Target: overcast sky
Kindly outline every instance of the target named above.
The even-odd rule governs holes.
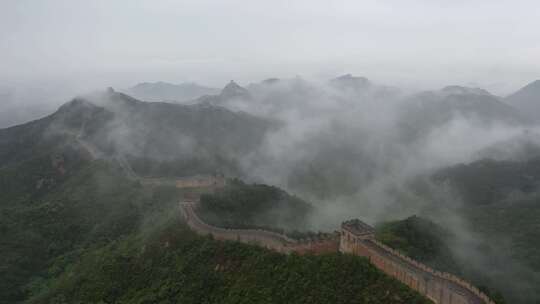
[[[347,73],[365,76],[378,82],[422,88],[435,88],[447,84],[479,85],[499,93],[507,92],[540,77],[540,1],[498,0],[445,1],[441,0],[305,1],[283,0],[262,1],[248,0],[139,1],[87,0],[0,0],[0,80],[2,84],[39,83],[63,83],[89,89],[104,86],[129,86],[138,82],[163,80],[172,82],[193,81],[215,86],[223,86],[230,78],[245,83],[271,77],[292,77],[297,75],[321,79]]]

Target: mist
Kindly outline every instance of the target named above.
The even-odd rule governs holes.
[[[297,75],[321,81],[346,73],[365,76],[377,82],[415,91],[436,89],[451,84],[481,87],[500,95],[509,94],[533,79],[540,79],[540,37],[538,31],[538,4],[534,1],[497,1],[477,1],[473,4],[462,1],[448,3],[419,0],[403,3],[396,1],[346,1],[339,4],[320,1],[274,1],[270,3],[248,3],[241,1],[135,1],[49,1],[45,3],[7,0],[0,4],[0,98],[1,126],[5,127],[38,117],[76,95],[107,87],[126,88],[145,81],[194,82],[213,87],[220,87],[232,78],[244,84],[261,79],[276,77],[292,78]],[[6,112],[21,112],[16,117],[6,118]],[[28,94],[34,90],[40,94]]]
[[[449,184],[432,182],[432,175],[445,168],[461,164],[467,164],[493,156],[485,151],[503,149],[504,159],[522,158],[524,143],[515,141],[524,137],[536,145],[539,128],[526,120],[500,119],[497,111],[463,111],[457,107],[450,110],[451,115],[433,118],[432,112],[422,107],[424,97],[429,95],[429,102],[435,104],[442,98],[441,106],[459,100],[473,100],[480,97],[489,99],[492,106],[506,108],[499,97],[474,89],[463,88],[448,95],[447,88],[431,92],[410,92],[374,83],[364,78],[346,75],[326,82],[297,78],[267,81],[248,85],[251,96],[220,100],[220,106],[282,121],[283,126],[275,131],[268,133],[260,147],[248,155],[239,156],[246,179],[276,185],[307,199],[316,206],[317,213],[311,219],[311,230],[333,231],[344,219],[359,218],[372,224],[419,215],[433,220],[456,236],[450,246],[461,263],[468,265],[474,260],[474,271],[482,273],[490,284],[522,300],[533,298],[538,274],[511,257],[512,240],[501,236],[486,235],[475,230],[466,218],[467,206]],[[419,180],[426,184],[424,190],[419,192],[414,185]],[[513,278],[513,284],[499,284],[509,278]],[[501,263],[505,266],[494,270],[493,264]],[[514,148],[509,150],[507,142],[514,142]],[[415,120],[410,120],[411,111],[415,112]],[[513,115],[511,111],[504,114],[508,119]]]
[[[532,299],[540,275],[506,253],[514,240],[482,234],[467,221],[466,204],[450,183],[436,181],[433,176],[445,169],[486,159],[523,161],[540,156],[539,123],[504,98],[535,79],[540,79],[540,4],[536,1],[452,1],[343,1],[338,4],[321,1],[273,1],[268,3],[239,1],[50,1],[8,0],[0,4],[0,128],[10,127],[49,115],[73,98],[88,101],[107,114],[101,133],[88,138],[106,152],[110,149],[135,161],[205,163],[206,172],[219,168],[230,177],[278,186],[313,203],[317,210],[309,221],[309,230],[336,230],[344,219],[359,218],[371,224],[421,214],[457,235],[453,248],[462,261],[470,261],[493,282],[516,279],[502,288],[506,292]],[[195,83],[212,88],[224,88],[232,79],[246,91],[241,94],[220,94],[184,100],[165,100],[174,105],[152,102],[156,109],[140,115],[126,103],[118,103],[118,92],[130,93],[133,86],[145,82]],[[209,113],[224,118],[218,123],[200,118]],[[60,128],[51,132],[84,134],[85,129],[65,131]],[[231,130],[213,130],[215,124],[231,126]],[[495,243],[499,246],[499,251],[479,249]],[[116,92],[102,92],[105,87],[114,87]],[[173,115],[186,112],[198,118]],[[506,266],[492,270],[495,262]]]
[[[441,87],[450,83],[483,87],[500,94],[511,92],[532,79],[539,78],[540,51],[537,14],[538,4],[534,1],[477,1],[473,4],[465,1],[444,2],[419,0],[402,3],[398,1],[345,1],[338,4],[321,1],[274,1],[270,3],[247,3],[243,1],[128,1],[69,1],[55,0],[45,3],[7,0],[0,3],[0,81],[26,83],[49,79],[86,85],[89,90],[99,87],[126,87],[139,82],[160,80],[174,82],[193,81],[212,86],[220,86],[230,79],[245,82],[272,77],[292,77],[299,75],[324,79],[348,72],[399,86],[425,89]]]

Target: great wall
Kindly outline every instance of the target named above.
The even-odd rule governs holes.
[[[296,240],[275,232],[258,229],[230,229],[217,227],[207,224],[196,215],[197,198],[180,203],[180,209],[188,226],[197,233],[203,235],[211,235],[218,240],[237,241],[260,246],[286,254],[294,253],[301,254],[318,254],[334,252],[338,252],[366,257],[377,268],[415,290],[437,304],[495,304],[488,296],[471,284],[452,274],[437,271],[400,253],[376,240],[373,228],[359,220],[353,220],[342,223],[340,232],[326,234],[314,239]],[[141,178],[133,171],[128,162],[122,155],[117,155],[112,158],[126,173],[129,178],[136,180],[145,185],[170,185],[184,189],[200,188],[212,191],[226,185],[226,179],[220,175],[208,176],[203,175],[178,179],[152,178]],[[77,139],[83,148],[95,159],[100,158],[101,151],[82,140],[79,134]]]
[[[208,224],[201,220],[196,214],[195,209],[196,203],[192,202],[181,202],[180,207],[183,215],[189,227],[196,232],[202,235],[212,235],[215,239],[235,241],[257,245],[286,254],[294,252],[301,254],[308,253],[314,253],[337,252],[339,248],[339,234],[327,234],[315,239],[309,239],[297,240],[290,238],[285,235],[270,231],[259,229],[231,229],[216,227]]]
[[[387,274],[392,276],[413,289],[424,295],[435,303],[446,304],[457,304],[475,303],[495,304],[490,298],[473,285],[451,274],[437,271],[400,253],[393,249],[377,241],[374,234],[374,229],[368,225],[356,219],[342,223],[340,237],[340,252],[363,256],[368,258],[372,264]]]
[[[207,224],[196,215],[197,203],[196,199],[180,202],[180,209],[187,224],[192,230],[201,235],[210,235],[218,240],[237,241],[260,246],[286,254],[294,253],[301,254],[318,254],[334,252],[338,252],[366,257],[377,268],[415,290],[437,304],[495,304],[487,295],[471,284],[452,274],[437,271],[419,262],[414,260],[379,242],[375,238],[374,229],[370,226],[357,219],[343,222],[339,232],[327,234],[317,238],[297,240],[275,232],[259,229],[232,229],[217,227]],[[183,187],[191,187],[189,183],[182,183]]]

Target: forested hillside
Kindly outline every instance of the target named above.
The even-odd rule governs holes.
[[[383,274],[363,258],[338,254],[315,256],[282,255],[261,248],[233,242],[220,242],[196,236],[176,219],[144,238],[134,235],[119,241],[92,248],[83,253],[81,260],[71,264],[63,274],[47,283],[46,288],[32,299],[29,303],[69,303],[73,302],[142,303],[290,303],[430,303],[426,299],[399,282]]]
[[[11,136],[12,129],[3,132],[7,149],[10,141],[17,141],[28,147],[44,147],[26,155],[16,155],[16,151],[3,150],[12,158],[0,168],[0,185],[4,191],[0,192],[0,229],[3,237],[0,243],[0,303],[111,303],[115,302],[134,303],[240,303],[428,303],[426,299],[376,269],[365,259],[337,254],[325,256],[285,256],[259,248],[235,243],[224,243],[196,236],[181,223],[177,204],[182,193],[177,188],[145,186],[130,178],[114,158],[94,159],[78,144],[76,135],[68,133],[59,138],[61,145],[55,145],[48,141],[33,142],[28,136]],[[236,180],[223,190],[203,199],[211,209],[222,205],[235,221],[244,216],[248,225],[304,225],[303,218],[313,209],[309,204],[275,187],[260,184],[248,185]],[[39,140],[47,136],[35,125],[31,124],[20,128],[21,135],[27,135],[29,127]],[[281,220],[276,222],[277,209]],[[78,107],[86,104],[70,104]]]
[[[393,248],[402,252],[408,256],[434,268],[439,270],[458,274],[461,272],[460,267],[447,244],[452,235],[434,223],[430,221],[417,216],[413,216],[400,221],[386,222],[379,224],[376,228],[376,236],[378,240]]]
[[[276,187],[262,184],[247,184],[237,179],[229,181],[226,187],[210,194],[201,195],[199,211],[199,216],[207,222],[217,226],[231,228],[265,228],[273,230],[285,230],[290,232],[293,230],[306,230],[309,217],[314,210],[313,206],[298,197],[289,194],[283,190]]]

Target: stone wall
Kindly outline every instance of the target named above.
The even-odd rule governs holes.
[[[212,235],[215,239],[235,241],[256,245],[287,254],[294,252],[300,254],[310,253],[315,254],[320,254],[340,251],[346,253],[367,257],[374,266],[412,288],[438,304],[495,304],[488,296],[469,283],[454,275],[437,271],[402,254],[379,242],[372,236],[358,236],[342,227],[341,232],[323,235],[315,239],[296,240],[275,232],[258,229],[229,229],[212,226],[205,223],[195,213],[196,202],[184,202],[180,204],[182,213],[189,227],[200,235]]]
[[[306,239],[300,240],[294,245],[290,246],[291,252],[295,252],[299,254],[304,254],[308,253],[313,254],[322,254],[327,253],[338,252],[339,246],[339,233],[333,234],[328,234],[316,239]]]
[[[419,292],[438,304],[467,304],[478,303],[495,304],[485,294],[469,283],[453,275],[437,271],[404,255],[381,243],[372,238],[359,238],[346,229],[342,229],[341,233],[340,250],[342,252],[367,257],[371,263],[384,272]]]
[[[145,185],[151,185],[174,186],[178,188],[185,189],[199,188],[214,189],[221,188],[226,185],[226,178],[222,176],[216,175],[199,175],[195,176],[181,178],[160,178],[158,177],[154,178],[150,177],[140,178],[141,183]]]
[[[176,188],[192,188],[207,187],[211,187],[218,188],[226,186],[226,180],[223,176],[214,175],[210,176],[197,176],[186,178],[176,180]]]
[[[275,232],[259,229],[230,229],[212,226],[204,222],[196,215],[195,210],[196,203],[190,202],[182,202],[180,205],[184,218],[189,227],[200,235],[212,235],[215,239],[235,241],[261,246],[275,251],[288,254],[294,252],[301,254],[311,253],[316,254],[320,254],[330,252],[337,252],[339,245],[339,234],[337,233],[324,235],[316,239],[312,239],[296,240]]]

